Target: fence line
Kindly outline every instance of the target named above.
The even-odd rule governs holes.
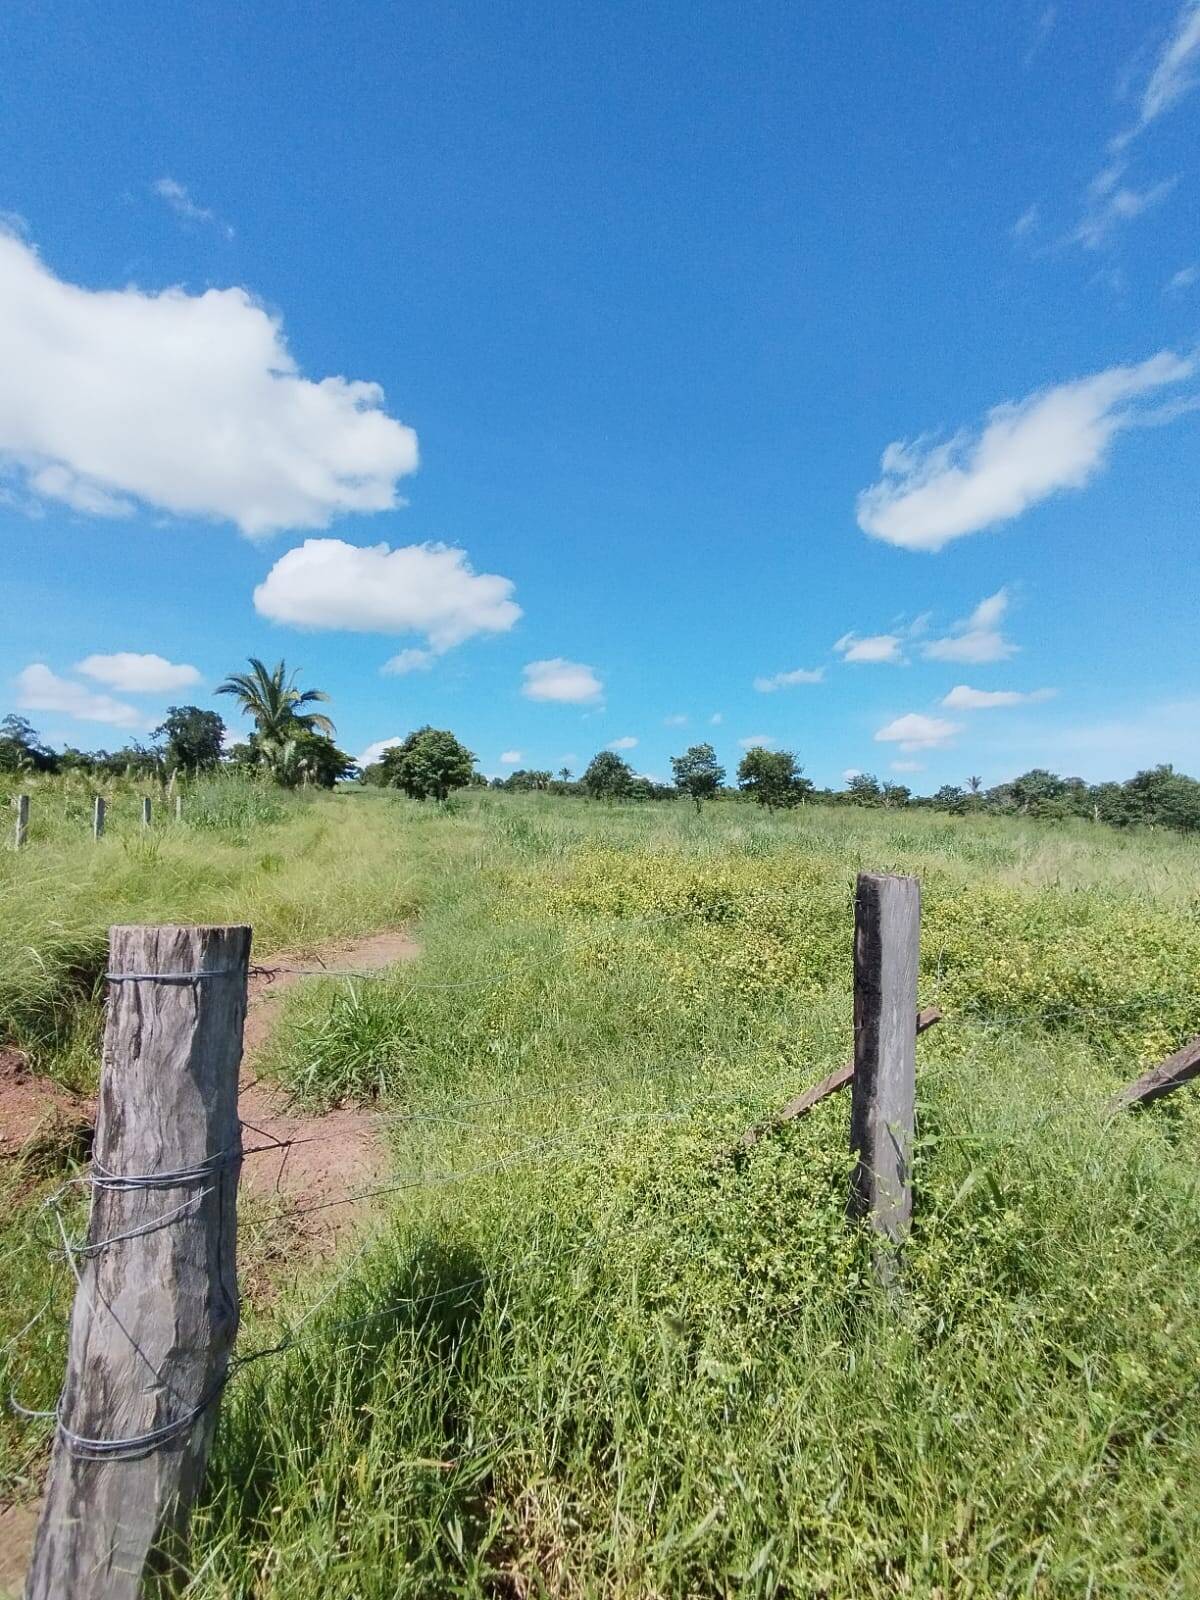
[[[242,1160],[337,1136],[334,1132],[277,1139],[236,1116],[237,1075],[249,975],[354,978],[394,975],[286,965],[250,969],[248,928],[124,928],[111,932],[110,985],[96,1141],[90,1172],[58,1186],[37,1219],[51,1219],[76,1286],[66,1377],[53,1411],[16,1410],[56,1421],[53,1458],[27,1589],[30,1600],[68,1593],[83,1600],[134,1600],[150,1570],[183,1557],[189,1508],[200,1486],[221,1392],[241,1368],[293,1349],[350,1279],[375,1238],[369,1236],[276,1343],[233,1357],[238,1305],[234,1252],[236,1186]],[[916,879],[860,873],[856,888],[854,956],[854,1062],[791,1102],[806,1110],[841,1087],[851,1088],[850,1144],[856,1160],[847,1209],[874,1230],[876,1275],[894,1293],[902,1282],[899,1253],[911,1217],[916,1038],[941,1012],[917,1012],[920,896]],[[266,1225],[393,1194],[455,1185],[529,1165],[546,1166],[599,1131],[637,1124],[683,1123],[700,1111],[744,1103],[751,1090],[722,1084],[669,1106],[628,1110],[529,1140],[464,1169],[407,1174],[326,1200],[281,1208]],[[462,1121],[462,1110],[576,1097],[614,1081],[611,1074],[550,1088],[461,1102],[443,1111],[380,1114],[372,1124],[439,1125],[495,1134],[495,1124]],[[1150,1101],[1200,1073],[1200,1039],[1118,1096],[1113,1106]],[[1152,1001],[1143,995],[1111,1006],[958,1017],[969,1035],[1013,1024],[1039,1026],[1051,1016],[1121,1014]],[[468,1292],[489,1280],[483,1275],[324,1325],[335,1334]],[[86,1239],[72,1240],[62,1216],[62,1197],[78,1184],[90,1185],[92,1204]],[[696,1070],[696,1063],[675,1061],[644,1069],[638,1082]],[[24,1337],[51,1308],[53,1294],[7,1347]],[[484,978],[430,988],[475,988],[494,980]],[[753,1128],[739,1143],[744,1155],[762,1135]],[[105,817],[98,801],[92,825],[99,838]],[[787,1120],[788,1106],[765,1127]],[[262,1142],[245,1145],[247,1128]]]

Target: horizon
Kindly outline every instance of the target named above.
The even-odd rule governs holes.
[[[219,4],[199,18],[21,0],[0,21],[11,69],[4,125],[12,160],[0,193],[0,534],[6,547],[0,709],[27,717],[51,746],[119,748],[186,702],[219,711],[236,739],[249,730],[215,686],[254,654],[329,692],[340,746],[358,760],[424,724],[453,729],[488,776],[583,765],[606,747],[658,782],[670,781],[669,756],[711,742],[729,777],[750,745],[791,750],[819,789],[867,772],[927,796],[976,772],[990,789],[1036,767],[1097,784],[1163,763],[1200,774],[1200,686],[1194,622],[1200,494],[1200,247],[1194,150],[1200,133],[1200,3],[933,7],[856,16],[840,7],[650,5],[634,14],[531,8],[387,14],[364,2],[346,7],[333,30],[297,6],[259,17]]]

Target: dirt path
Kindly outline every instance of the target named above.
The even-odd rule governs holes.
[[[386,1168],[386,1150],[380,1142],[374,1113],[348,1107],[314,1116],[293,1110],[281,1088],[257,1077],[257,1060],[277,1020],[279,1000],[288,989],[312,979],[282,969],[319,967],[330,974],[381,970],[416,958],[420,947],[402,930],[393,930],[321,948],[318,955],[273,955],[250,980],[239,1101],[247,1148],[270,1140],[297,1141],[284,1151],[256,1154],[242,1164],[241,1191],[264,1202],[268,1212],[321,1205],[367,1185]],[[310,1211],[273,1226],[283,1236],[273,1244],[265,1239],[267,1268],[286,1251],[288,1260],[333,1246],[357,1222],[360,1209],[351,1204]],[[251,1279],[252,1289],[261,1274],[256,1268]]]
[[[329,973],[378,971],[416,958],[420,946],[403,930],[390,930],[296,954],[275,954],[250,976],[239,1097],[247,1147],[270,1139],[300,1141],[282,1152],[257,1154],[243,1164],[239,1188],[243,1217],[238,1260],[243,1292],[250,1300],[270,1297],[281,1275],[334,1248],[366,1215],[367,1205],[346,1204],[291,1217],[290,1208],[307,1208],[351,1193],[386,1172],[387,1156],[373,1113],[346,1107],[318,1116],[293,1111],[280,1087],[257,1078],[257,1060],[277,1021],[281,996],[308,978],[285,968],[320,969]],[[30,1071],[20,1051],[0,1048],[0,1158],[22,1155],[39,1171],[48,1164],[52,1170],[87,1156],[95,1119],[95,1101],[71,1094]],[[22,1502],[0,1508],[0,1600],[20,1591],[36,1531],[38,1502]]]

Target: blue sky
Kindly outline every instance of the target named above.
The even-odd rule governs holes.
[[[514,764],[574,768],[618,740],[636,769],[665,776],[670,753],[709,738],[732,770],[748,739],[788,745],[820,784],[858,768],[926,790],[977,772],[990,784],[1036,763],[1099,780],[1163,759],[1200,771],[1196,539],[1200,489],[1200,5],[1088,3],[492,5],[203,6],[9,0],[1,16],[3,169],[0,173],[0,709],[21,709],[52,742],[113,746],[155,724],[168,701],[213,703],[212,687],[250,653],[287,659],[332,694],[340,744],[354,754],[425,721],[455,729],[491,774]]]

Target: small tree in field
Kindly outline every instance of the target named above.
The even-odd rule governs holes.
[[[453,790],[469,786],[476,757],[448,730],[436,730],[427,725],[409,734],[401,744],[389,747],[381,758],[385,784],[399,788],[411,797],[422,800],[432,798],[444,803]]]
[[[594,756],[584,773],[581,782],[585,791],[590,798],[622,799],[629,795],[634,773],[628,763],[613,751],[603,751]]]
[[[190,705],[168,707],[166,718],[153,734],[153,738],[165,738],[164,762],[170,768],[179,768],[188,773],[196,773],[216,766],[221,759],[225,725],[222,718],[215,712]]]
[[[788,751],[770,751],[760,745],[748,751],[739,764],[737,779],[740,789],[770,811],[796,806],[813,790],[811,782],[805,779],[793,753]]]
[[[706,743],[690,747],[682,756],[672,757],[671,762],[676,788],[692,799],[699,815],[704,800],[712,798],[718,791],[725,778],[725,770],[718,762],[712,744]]]

